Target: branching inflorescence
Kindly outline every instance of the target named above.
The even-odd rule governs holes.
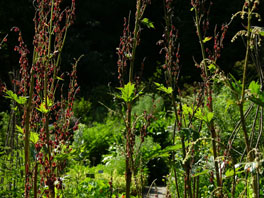
[[[16,27],[11,29],[15,32],[18,32],[18,39],[19,45],[14,48],[20,55],[19,63],[20,65],[20,80],[14,81],[19,90],[17,94],[27,98],[27,102],[24,105],[24,112],[21,126],[25,134],[25,172],[26,178],[25,193],[25,197],[29,197],[30,189],[34,186],[34,196],[37,196],[37,188],[39,188],[38,194],[44,193],[50,197],[55,197],[55,188],[62,189],[62,181],[60,177],[61,172],[65,166],[66,161],[57,159],[57,155],[70,152],[69,144],[73,134],[73,131],[77,129],[77,122],[71,125],[73,114],[73,102],[76,94],[79,90],[77,82],[76,67],[79,60],[73,65],[72,73],[66,74],[70,77],[68,91],[66,98],[64,93],[65,89],[62,84],[65,74],[60,74],[61,53],[64,45],[68,28],[72,25],[75,14],[75,0],[72,0],[71,5],[62,10],[62,0],[36,0],[34,4],[36,11],[34,19],[35,27],[35,33],[33,41],[34,50],[31,64],[27,57],[29,51],[22,38],[21,31]],[[31,144],[35,146],[35,153],[32,158],[30,151]],[[40,185],[37,184],[37,178],[39,172],[40,174]],[[37,168],[39,163],[42,168]],[[30,162],[34,159],[34,163]]]

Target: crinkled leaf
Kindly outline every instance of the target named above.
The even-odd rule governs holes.
[[[135,85],[130,82],[128,82],[124,87],[118,88],[121,92],[121,95],[118,95],[117,97],[124,100],[126,102],[132,102],[135,98],[137,96],[134,96],[135,86]]]

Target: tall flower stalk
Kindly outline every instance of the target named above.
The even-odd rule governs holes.
[[[250,54],[250,53],[252,46],[252,39],[253,41],[252,34],[252,27],[251,23],[253,14],[254,16],[254,11],[256,10],[259,3],[259,1],[257,0],[246,0],[244,4],[243,9],[241,13],[243,19],[243,15],[247,15],[247,26],[246,35],[245,35],[247,40],[246,45],[246,51],[243,68],[243,74],[241,91],[241,95],[240,99],[238,103],[239,106],[241,123],[244,136],[244,139],[246,147],[246,151],[247,155],[249,158],[250,162],[254,162],[254,154],[251,147],[250,142],[248,135],[248,130],[247,130],[245,118],[244,113],[245,93],[246,80],[247,76],[247,71]],[[254,197],[259,197],[259,189],[258,185],[257,176],[253,174],[253,180],[252,184],[254,195]]]
[[[194,13],[194,21],[196,29],[196,33],[198,37],[201,50],[202,60],[200,64],[197,64],[199,68],[200,68],[202,72],[201,76],[204,82],[205,90],[205,96],[206,100],[205,102],[208,109],[209,113],[214,113],[213,104],[213,97],[211,81],[211,75],[209,69],[209,65],[216,65],[217,60],[220,56],[221,49],[223,48],[223,40],[227,31],[228,25],[223,25],[221,29],[223,34],[216,33],[217,25],[215,29],[214,42],[214,47],[212,51],[205,47],[205,43],[212,39],[212,37],[206,37],[207,31],[209,28],[209,23],[208,16],[212,2],[205,0],[191,0],[192,10]],[[211,132],[212,143],[212,147],[214,159],[215,172],[216,178],[216,182],[219,192],[218,196],[222,197],[222,182],[221,171],[217,159],[219,155],[217,149],[217,143],[216,145],[217,136],[215,126],[213,118],[209,123],[207,123],[209,131]],[[206,56],[208,52],[208,57]],[[208,4],[208,7],[205,5]]]
[[[174,112],[175,117],[175,121],[172,140],[173,145],[175,144],[176,132],[181,130],[181,125],[179,117],[179,113],[177,107],[175,95],[176,89],[178,89],[178,81],[180,70],[179,64],[179,60],[180,56],[179,51],[180,46],[177,45],[178,33],[175,27],[172,23],[173,17],[172,1],[163,1],[164,6],[165,24],[166,24],[163,39],[157,43],[162,46],[161,52],[165,51],[165,62],[163,68],[165,71],[165,76],[168,88],[170,86],[172,90],[170,94],[172,104]],[[176,193],[179,198],[180,194],[178,184],[178,179],[177,172],[175,167],[173,167],[174,176],[176,188]],[[182,138],[182,146],[183,157],[185,158],[186,153],[185,150],[185,146],[183,136]],[[187,172],[186,177],[187,179],[183,180],[189,185],[189,175]],[[172,152],[172,157],[173,163],[176,163],[175,158],[175,154],[176,153]],[[189,168],[185,165],[185,170]]]
[[[130,96],[134,95],[135,90],[134,79],[134,71],[136,55],[136,50],[140,42],[141,21],[143,17],[146,8],[149,3],[150,5],[150,0],[137,0],[136,7],[135,19],[135,23],[133,32],[130,31],[130,15],[128,19],[129,20],[125,19],[123,34],[120,40],[119,48],[117,52],[118,56],[118,63],[117,61],[119,77],[117,78],[120,80],[121,90],[125,90],[129,93],[130,88]],[[126,177],[126,197],[130,198],[130,188],[132,179],[133,167],[133,156],[135,140],[135,135],[133,131],[132,114],[131,116],[132,110],[133,99],[128,99],[122,98],[125,100],[126,106],[125,124],[126,130],[126,155],[125,153],[126,167],[125,175]],[[126,71],[128,71],[128,84],[125,85]]]
[[[34,4],[36,11],[34,19],[35,27],[35,33],[33,43],[34,47],[32,64],[28,62],[27,55],[29,52],[23,41],[21,33],[17,27],[12,30],[19,33],[18,39],[19,45],[15,47],[15,51],[18,51],[20,55],[20,71],[21,79],[15,83],[20,88],[17,94],[27,98],[23,108],[24,112],[21,127],[25,135],[24,142],[25,164],[25,197],[29,197],[32,186],[34,187],[34,198],[39,193],[51,197],[55,197],[55,187],[61,189],[62,181],[59,176],[65,162],[56,159],[56,155],[69,152],[69,141],[72,137],[72,133],[77,127],[77,123],[72,127],[70,124],[73,113],[72,111],[74,98],[79,89],[77,83],[76,68],[78,60],[73,66],[72,72],[68,74],[70,79],[67,97],[65,98],[62,83],[64,79],[64,74],[60,74],[61,53],[64,45],[68,29],[72,25],[75,12],[75,0],[72,0],[71,5],[64,9],[61,8],[62,0],[37,0]],[[35,148],[34,162],[32,160],[30,150],[32,144]],[[40,175],[40,184],[37,183],[37,176]],[[42,190],[44,186],[48,186],[48,189]],[[57,94],[60,90],[61,94]],[[38,164],[41,165],[40,169]]]

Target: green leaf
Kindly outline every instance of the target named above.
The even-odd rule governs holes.
[[[52,107],[53,106],[53,102],[48,98],[47,99],[47,105],[48,107]],[[45,100],[44,99],[44,101],[45,101]]]
[[[257,82],[253,81],[252,81],[249,86],[249,91],[250,89],[251,93],[256,95],[260,93],[260,86]]]
[[[161,84],[154,82],[154,83],[158,88],[157,89],[167,94],[172,94],[173,90],[172,87],[170,87],[166,88],[163,84]]]
[[[36,144],[39,139],[39,134],[35,132],[30,132],[30,141],[35,144]],[[24,134],[23,128],[19,127],[21,126],[16,125],[16,128],[17,132],[22,133],[20,134]]]
[[[194,177],[195,177],[207,174],[207,173],[210,171],[206,169],[206,170],[203,171],[195,174],[191,176]]]
[[[210,123],[214,116],[214,113],[212,112],[207,112],[209,111],[202,112],[201,108],[199,108],[196,112],[195,117],[201,120],[207,122],[205,123]]]
[[[192,115],[193,113],[193,109],[185,104],[183,104],[182,109],[183,110],[183,114],[188,115]]]
[[[212,112],[208,112],[207,115],[207,122],[210,123],[214,116],[214,113]]]
[[[38,107],[40,108],[36,108],[39,112],[40,110],[40,112],[45,114],[49,112],[49,111],[46,107],[44,102],[42,102],[40,106]]]
[[[147,18],[143,18],[141,21],[141,23],[148,27],[149,28],[155,29],[153,22],[152,22]]]
[[[263,36],[264,36],[264,31],[259,32],[260,35]]]
[[[201,120],[204,120],[204,117],[202,113],[201,108],[198,108],[195,114],[195,117]]]
[[[216,66],[214,64],[210,64],[208,67],[209,70],[211,71],[215,71],[216,70]]]
[[[177,145],[169,146],[168,146],[161,150],[157,151],[153,154],[152,158],[161,157],[169,157],[169,156],[172,151],[176,151],[181,149],[182,147],[182,145],[180,144],[175,144]]]
[[[190,9],[191,13],[194,9],[194,7],[193,7]]]
[[[39,139],[39,134],[35,132],[30,132],[30,141],[35,144],[36,144]]]
[[[248,99],[249,97],[249,101],[250,100],[255,103],[261,106],[264,106],[264,92],[261,92],[260,89],[260,84],[259,86],[258,82],[252,81],[249,86],[248,89],[251,91],[249,92],[253,95],[249,95]]]
[[[225,174],[226,177],[230,177],[234,175],[234,170],[232,169],[228,169]]]
[[[211,37],[205,37],[203,41],[201,42],[205,43],[211,40],[213,38]]]
[[[18,95],[12,92],[14,91],[8,90],[5,92],[7,95],[5,97],[13,100],[19,104],[23,105],[24,104],[27,102],[27,97],[21,96],[16,96]]]
[[[264,99],[262,96],[261,99],[254,97],[249,97],[249,100],[255,103],[256,104],[261,106],[264,107]]]
[[[234,81],[231,81],[231,87],[230,87],[233,92],[238,96],[240,96],[242,88],[242,84],[240,80],[237,81],[235,77],[231,74],[229,74],[231,78],[230,81],[231,79]]]
[[[56,79],[59,80],[63,81],[64,79],[60,77],[56,76]]]
[[[228,99],[226,103],[225,113],[227,113],[228,110],[230,106],[236,104],[234,100],[230,99]]]
[[[118,88],[121,92],[121,95],[118,95],[117,97],[124,100],[126,102],[131,102],[139,95],[134,96],[135,86],[135,84],[133,84],[130,82],[128,82],[124,87]],[[140,94],[143,92],[138,93]]]
[[[39,108],[36,108],[37,110],[45,114],[49,112],[50,111],[49,108],[52,107],[53,103],[52,102],[48,97],[47,100],[47,108],[46,105],[45,99],[39,106]]]
[[[16,125],[16,129],[18,132],[23,134],[24,133],[23,128],[19,127],[21,126]]]

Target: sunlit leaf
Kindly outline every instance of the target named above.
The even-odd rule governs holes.
[[[154,82],[154,83],[158,88],[157,89],[165,93],[170,94],[174,91],[173,90],[172,87],[170,87],[166,88],[163,84],[161,84]]]
[[[259,32],[260,35],[263,36],[264,36],[264,31]]]
[[[250,89],[251,93],[257,95],[255,94],[259,94],[260,90],[260,86],[257,82],[253,81],[252,81],[249,86],[249,91]]]
[[[225,174],[226,177],[230,177],[234,175],[234,170],[232,169],[228,169]]]
[[[212,112],[204,111],[203,113],[200,107],[196,112],[195,117],[201,120],[207,122],[205,123],[210,123],[214,116],[214,113]]]
[[[6,94],[5,97],[13,100],[17,103],[22,105],[26,103],[27,101],[27,97],[21,96],[16,96],[18,95],[12,92],[14,91],[8,90],[4,93]]]
[[[208,112],[206,117],[206,121],[209,123],[210,123],[214,116],[214,113],[212,112]]]
[[[56,76],[56,79],[59,80],[64,81],[62,80],[65,80],[60,77]]]
[[[217,67],[213,64],[210,64],[208,67],[208,68],[210,71],[214,71],[216,68]]]
[[[35,132],[30,132],[30,141],[35,144],[36,144],[39,139],[39,134]]]
[[[137,97],[143,93],[142,91],[141,91],[136,94],[134,93],[135,91],[135,84],[134,84],[130,82],[128,82],[124,87],[116,88],[119,89],[121,91],[121,95],[116,95],[116,97],[117,97],[124,100],[126,102],[131,102],[137,98]]]
[[[203,43],[205,43],[211,40],[213,38],[211,37],[206,37],[203,39]]]
[[[49,111],[46,107],[44,102],[42,102],[39,107],[40,108],[35,108],[42,113],[46,114],[46,113],[50,112]]]
[[[155,28],[153,22],[152,22],[147,18],[143,18],[141,21],[141,23],[148,27],[149,28],[155,29],[153,28]]]
[[[193,108],[190,107],[185,104],[182,105],[183,114],[188,115],[192,115],[193,113]]]
[[[51,110],[48,108],[52,107],[53,103],[52,102],[48,97],[47,100],[47,108],[46,105],[45,99],[39,106],[39,108],[36,108],[37,110],[45,114],[49,112]]]
[[[22,133],[23,135],[24,131],[23,133],[23,128],[19,127],[21,126],[16,125],[16,128],[17,132]]]

